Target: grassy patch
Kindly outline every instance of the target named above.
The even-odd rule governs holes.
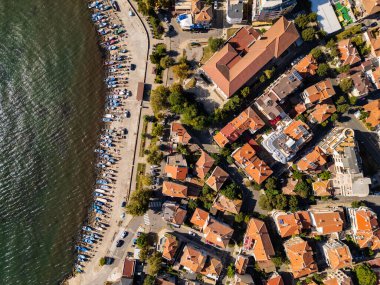
[[[203,49],[203,56],[201,60],[201,63],[204,64],[209,60],[207,59],[210,59],[213,54],[213,53],[208,46],[205,46]]]
[[[146,141],[146,135],[147,131],[148,123],[149,122],[145,121],[144,120],[143,125],[141,136],[142,136],[140,146],[139,153],[139,157],[144,157],[144,153]]]
[[[239,29],[237,28],[231,28],[227,29],[227,39],[228,39]]]
[[[145,175],[146,165],[145,163],[138,163],[137,169],[136,186],[136,190],[142,190],[142,184],[141,177]]]

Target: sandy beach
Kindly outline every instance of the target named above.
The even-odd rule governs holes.
[[[145,29],[137,15],[129,15],[130,4],[126,0],[118,1],[120,6],[121,12],[115,12],[110,9],[110,22],[123,25],[128,35],[120,44],[128,50],[128,55],[131,59],[130,63],[136,66],[135,70],[129,70],[127,89],[131,91],[131,96],[122,100],[122,113],[128,110],[130,114],[128,118],[121,116],[108,124],[108,129],[122,130],[127,129],[128,133],[126,137],[114,141],[114,145],[110,151],[119,159],[115,164],[109,167],[115,174],[110,197],[110,207],[106,214],[106,218],[104,223],[108,225],[107,229],[101,232],[102,238],[95,244],[93,250],[87,255],[91,256],[88,261],[84,262],[83,273],[77,274],[66,281],[65,284],[103,284],[104,280],[111,279],[116,280],[121,277],[121,265],[125,257],[114,257],[113,254],[116,248],[115,244],[118,239],[121,232],[126,228],[132,217],[127,214],[124,218],[125,212],[125,208],[121,207],[122,202],[125,201],[131,191],[135,190],[135,185],[131,185],[134,160],[141,115],[142,102],[137,100],[136,96],[137,94],[138,82],[144,82],[146,65],[146,60],[148,49],[148,38]],[[113,266],[99,266],[99,260],[105,256],[112,256],[115,258]],[[115,51],[110,52],[111,58]]]

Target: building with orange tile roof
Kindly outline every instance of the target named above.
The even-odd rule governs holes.
[[[203,229],[209,218],[209,213],[199,208],[196,208],[190,221],[190,223],[191,223],[197,227],[199,229]]]
[[[238,214],[240,211],[242,204],[242,200],[238,199],[232,200],[223,195],[218,195],[213,204],[212,207],[213,208],[222,212],[227,212],[235,214]]]
[[[297,63],[294,67],[302,77],[306,77],[315,75],[318,68],[318,64],[314,57],[310,54],[308,54]]]
[[[178,227],[182,225],[185,219],[188,211],[180,207],[180,205],[174,202],[167,201],[162,205],[163,215],[163,219],[174,226]]]
[[[345,268],[352,267],[352,258],[349,247],[345,244],[342,242],[338,240],[334,240],[330,239],[323,246],[323,251],[328,265],[329,265],[332,270],[336,270]]]
[[[213,11],[211,6],[204,6],[200,12],[194,15],[194,23],[196,24],[200,24],[204,26],[210,26],[213,19]]]
[[[154,285],[176,285],[175,280],[174,278],[166,277],[158,277],[160,278],[156,278]]]
[[[335,270],[337,271],[332,271],[328,272],[328,276],[323,280],[323,284],[326,285],[353,285],[353,283],[350,277],[346,275],[343,271],[339,270]]]
[[[302,97],[306,104],[309,105],[319,103],[321,103],[326,100],[330,98],[336,94],[330,79],[326,79],[324,80],[319,82],[305,89],[301,94]]]
[[[310,229],[311,225],[311,219],[309,213],[306,211],[300,211],[293,213],[287,213],[280,211],[273,211],[272,216],[275,223],[277,231],[282,238],[300,234],[304,231]]]
[[[171,125],[170,134],[170,138],[173,143],[177,143],[184,144],[184,145],[188,144],[191,139],[191,137],[190,135],[182,124],[178,122],[173,122]]]
[[[363,106],[363,109],[368,113],[368,117],[366,119],[366,123],[370,124],[371,127],[376,128],[380,123],[380,99],[376,99],[378,100],[374,100]]]
[[[167,161],[164,170],[164,175],[165,173],[167,177],[169,177],[173,179],[180,180],[184,181],[186,179],[188,172],[187,162],[186,161],[182,154],[178,154],[170,156],[167,157]]]
[[[333,193],[333,189],[331,180],[319,180],[312,183],[312,187],[314,196],[321,197],[331,196]]]
[[[380,29],[378,26],[377,28],[371,29],[364,33],[366,40],[370,45],[371,49],[371,53],[374,57],[379,59],[380,57]]]
[[[244,275],[247,267],[248,266],[249,258],[246,256],[240,254],[236,257],[235,264],[235,269],[238,274],[243,275]]]
[[[371,76],[372,76],[372,81],[374,84],[376,88],[376,89],[380,89],[380,67],[376,67],[374,71],[373,69]],[[379,56],[380,58],[380,55]]]
[[[205,224],[204,225],[202,230],[204,238],[206,243],[222,249],[226,249],[234,231],[231,227],[226,224],[223,223],[210,216],[209,217],[209,218]]]
[[[339,56],[340,61],[342,66],[347,65],[354,65],[360,62],[361,60],[356,48],[354,46],[351,41],[351,39],[345,39],[340,41],[339,40],[337,47],[340,55]]]
[[[208,154],[204,151],[202,151],[200,157],[196,163],[196,171],[197,175],[200,179],[204,179],[206,175],[210,170],[214,164],[215,160]]]
[[[328,119],[337,111],[335,106],[333,102],[331,101],[327,101],[327,99],[325,103],[316,105],[310,115],[311,119],[312,122],[320,124]]]
[[[314,171],[318,170],[327,163],[327,157],[323,151],[317,146],[313,149],[313,150],[298,161],[296,165],[297,165],[298,170],[306,172]]]
[[[372,210],[366,207],[361,207],[359,208],[349,208],[348,211],[352,229],[353,231],[353,238],[360,248],[371,248],[372,250],[376,250],[380,249],[380,231],[377,216]]]
[[[281,276],[282,275],[280,275],[276,272],[274,272],[271,276],[266,282],[266,285],[285,285],[283,280]]]
[[[245,254],[253,256],[255,260],[260,267],[260,263],[265,263],[266,265],[273,266],[271,259],[275,254],[275,253],[265,222],[255,218],[251,218],[248,224],[243,243],[242,250]]]
[[[206,184],[214,190],[218,192],[229,177],[228,173],[218,166],[216,166],[209,178],[206,180]]]
[[[275,131],[268,134],[264,134],[263,137],[262,145],[272,156],[276,160],[284,164],[291,160],[296,154],[312,137],[312,133],[308,125],[303,122],[299,120],[292,120],[285,126],[280,127]]]
[[[207,255],[202,251],[198,249],[196,249],[192,246],[188,244],[184,247],[182,256],[179,264],[187,271],[191,273],[198,273],[200,274],[205,265],[207,257]]]
[[[248,130],[252,133],[254,133],[258,130],[262,128],[265,124],[263,121],[251,107],[249,107],[246,109],[236,117],[224,127],[213,137],[215,141],[220,147],[224,147],[225,145],[230,144],[236,141],[244,132]]]
[[[231,155],[234,159],[236,164],[242,169],[243,169],[245,173],[249,179],[254,181],[259,184],[263,183],[273,172],[269,166],[262,160],[258,158],[255,151],[249,143],[247,143],[241,147],[236,149]]]
[[[297,30],[294,24],[281,17],[275,24],[260,37],[254,37],[242,53],[242,46],[247,43],[234,42],[233,37],[230,38],[221,50],[213,55],[203,67],[203,69],[209,78],[215,83],[218,91],[228,98],[234,94],[249,81],[258,75],[262,69],[272,62],[277,59],[300,38]]]
[[[341,209],[329,210],[331,209],[320,209],[318,210],[313,210],[309,212],[311,219],[311,223],[313,228],[313,232],[318,235],[325,235],[342,232],[345,224],[343,210]]]
[[[294,278],[299,278],[308,275],[317,271],[318,270],[317,265],[314,259],[313,255],[313,251],[308,242],[299,237],[294,237],[284,242],[285,251],[290,262],[291,270]]]
[[[168,233],[167,233],[160,239],[157,250],[161,252],[162,252],[162,257],[168,261],[170,262],[174,261],[174,258],[176,254],[177,250],[179,246],[179,242],[175,236]]]
[[[218,259],[214,257],[208,256],[204,267],[201,272],[201,274],[216,281],[218,279],[223,268],[223,264],[222,264],[221,260]]]
[[[349,76],[352,80],[353,83],[351,91],[349,92],[349,96],[360,98],[367,96],[368,94],[374,90],[374,89],[368,75],[364,72],[363,71],[359,71],[354,73]]]
[[[364,9],[365,13],[365,15],[371,15],[380,12],[380,0],[363,0],[359,1]]]
[[[187,198],[188,196],[187,194],[188,188],[187,186],[177,183],[168,181],[164,181],[163,183],[162,192],[163,195],[176,198]]]

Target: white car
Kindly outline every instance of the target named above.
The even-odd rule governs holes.
[[[218,7],[218,2],[216,1],[214,1],[214,9],[217,9]]]

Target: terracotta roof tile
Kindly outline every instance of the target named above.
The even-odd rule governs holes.
[[[306,99],[307,103],[315,103],[319,102],[320,103],[329,98],[330,98],[336,94],[331,82],[330,79],[325,79],[327,80],[321,81],[309,87],[304,90],[304,96],[306,96]]]
[[[202,229],[207,222],[207,221],[209,217],[209,213],[199,208],[196,208],[190,221],[190,223],[194,224],[194,225],[200,229]]]
[[[238,274],[244,275],[249,261],[248,257],[244,256],[239,254],[236,259],[235,264],[235,269]]]
[[[234,49],[232,45],[228,43],[207,62],[203,68],[206,73],[229,98],[231,96],[249,80],[254,76],[268,63],[273,59],[278,57],[294,43],[299,39],[299,35],[295,26],[292,22],[288,22],[283,16],[261,37],[249,46],[248,52],[244,54],[239,53]],[[229,65],[232,61],[235,64]]]
[[[300,120],[294,120],[284,129],[284,133],[293,139],[297,141],[305,135],[305,130],[308,131],[309,129],[308,125],[303,122]]]
[[[373,127],[377,127],[380,123],[380,99],[376,99],[378,100],[374,100],[363,106],[364,110],[368,112],[369,114],[368,119],[367,117],[366,122],[370,124]]]
[[[377,216],[373,211],[368,208],[364,207],[359,208],[350,210],[353,212],[352,217],[354,221],[353,232],[354,230],[354,238],[358,244],[360,248],[364,248],[369,247],[373,250],[380,249],[380,231]]]
[[[234,214],[238,214],[242,205],[242,200],[237,199],[233,200],[232,200],[228,198],[223,195],[219,195],[215,201],[212,207],[220,211],[225,212],[229,212]]]
[[[206,275],[210,275],[218,277],[220,274],[223,268],[223,266],[222,262],[218,259],[214,257],[209,257],[206,262],[204,267],[201,272],[201,274]]]
[[[308,54],[297,63],[294,68],[304,77],[314,75],[316,74],[316,70],[318,69],[318,65],[316,61],[312,55],[310,54]]]
[[[277,274],[279,273],[275,273],[267,280],[266,285],[285,285],[283,280],[281,276],[281,275]]]
[[[218,191],[220,190],[224,183],[229,177],[228,173],[218,166],[217,165],[208,179],[207,178],[206,184],[212,188],[213,190]]]
[[[294,235],[301,234],[303,229],[310,229],[310,217],[307,211],[298,211],[300,212],[291,213],[275,212],[273,215],[277,229],[281,237],[288,237]]]
[[[210,6],[205,6],[201,11],[194,16],[194,21],[197,25],[199,23],[203,24],[205,23],[209,23],[211,22],[213,18],[213,14],[212,7]]]
[[[313,151],[309,153],[298,161],[296,165],[297,165],[298,170],[303,171],[310,171],[315,170],[324,165],[327,163],[327,158],[323,151],[317,146],[313,149]]]
[[[380,12],[380,0],[362,0],[361,2],[365,10],[368,15],[374,14],[378,12]]]
[[[287,255],[290,262],[292,272],[295,278],[299,278],[308,275],[317,271],[318,269],[313,257],[313,250],[306,241],[299,237],[295,237],[290,239],[284,243],[285,251]]]
[[[330,180],[320,180],[312,183],[312,187],[314,194],[314,196],[320,197],[327,196],[331,196],[333,190],[332,188],[332,184]]]
[[[180,265],[187,268],[191,271],[195,273],[200,273],[201,271],[204,267],[206,260],[207,256],[200,251],[189,245],[186,245],[183,250],[183,254],[180,261]]]
[[[331,117],[331,115],[335,113],[336,112],[336,108],[334,104],[329,102],[324,103],[326,104],[320,104],[316,105],[312,113],[311,112],[311,116],[316,122],[321,123]]]
[[[328,234],[337,233],[342,231],[344,227],[343,213],[339,211],[321,210],[313,210],[315,211],[310,211],[310,215],[312,219],[312,224],[318,234],[324,235]]]
[[[187,186],[173,182],[165,181],[163,183],[162,193],[167,196],[181,198],[187,198],[187,190],[188,190]]]
[[[350,39],[345,39],[340,41],[339,40],[337,47],[339,51],[340,55],[340,58],[342,65],[353,65],[361,61],[360,57],[356,49],[352,44]]]
[[[196,163],[196,168],[197,176],[202,179],[204,179],[206,174],[208,173],[214,164],[215,160],[209,155],[204,151],[203,150],[200,157]]]
[[[174,257],[179,245],[178,241],[176,237],[170,234],[166,234],[165,237],[165,241],[162,247],[163,251],[162,252],[162,257],[165,259],[170,261],[174,259]]]
[[[172,141],[179,143],[186,144],[191,140],[191,136],[190,135],[182,124],[177,122],[173,122],[171,125],[171,135]]]
[[[249,222],[247,228],[244,238],[243,247],[243,251],[248,254],[250,254],[254,256],[256,262],[265,261],[270,261],[271,257],[275,255],[274,249],[266,226],[264,222],[256,218],[252,218]]]
[[[352,257],[349,249],[348,246],[341,242],[336,240],[329,240],[323,247],[324,253],[325,251],[326,258],[331,269],[334,270],[350,267],[352,266]]]
[[[208,221],[204,226],[203,228],[203,232],[206,243],[225,249],[227,246],[232,235],[234,231],[233,229],[226,224],[222,223],[218,221],[214,218],[210,217]]]

